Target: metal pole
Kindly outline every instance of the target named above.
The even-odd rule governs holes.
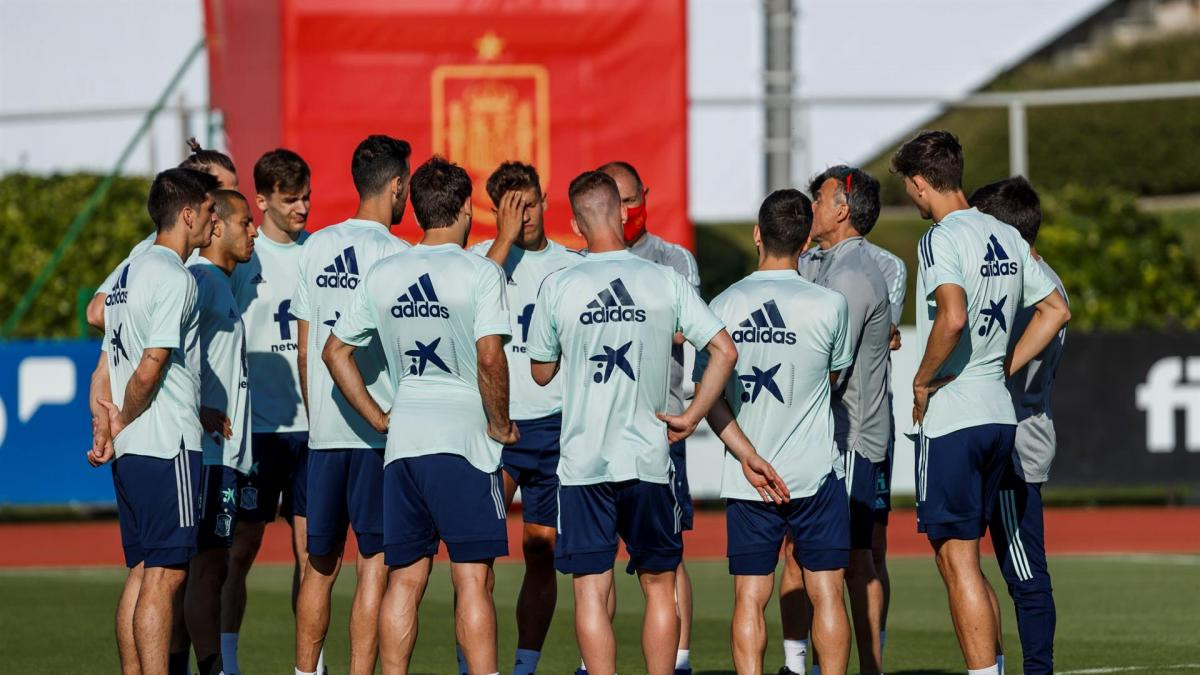
[[[191,119],[190,112],[186,106],[185,94],[181,91],[178,97],[178,107],[177,111],[179,118],[180,135],[178,139],[179,143],[176,147],[180,148],[182,153],[178,160],[181,162],[191,154],[191,148],[186,139],[192,136],[191,129]]]
[[[764,0],[766,67],[764,74],[765,93],[766,135],[764,146],[766,177],[766,187],[768,192],[791,186],[792,145],[792,87],[794,79],[793,68],[793,0]]]
[[[1009,135],[1010,175],[1014,176],[1018,175],[1028,177],[1028,158],[1026,113],[1024,101],[1014,99],[1009,104]]]

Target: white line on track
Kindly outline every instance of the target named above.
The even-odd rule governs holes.
[[[1095,668],[1057,671],[1058,675],[1101,675],[1111,673],[1138,672],[1173,670],[1200,670],[1200,663],[1194,663],[1192,664],[1182,664],[1162,666],[1139,666]]]

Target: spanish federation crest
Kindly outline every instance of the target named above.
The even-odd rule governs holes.
[[[473,178],[474,222],[491,226],[496,223],[485,187],[486,179],[499,163],[518,160],[536,166],[544,185],[549,183],[550,170],[549,77],[546,67],[535,64],[480,63],[439,66],[433,70],[431,86],[433,151],[464,167]],[[501,57],[504,40],[489,32],[475,42],[480,61],[493,61]]]

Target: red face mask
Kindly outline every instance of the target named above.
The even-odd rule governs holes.
[[[646,207],[644,202],[642,205],[635,207],[627,207],[627,219],[624,225],[623,237],[627,245],[631,245],[635,241],[646,231]]]

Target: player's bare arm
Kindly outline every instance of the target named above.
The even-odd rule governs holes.
[[[913,382],[914,403],[913,422],[919,424],[923,422],[929,395],[948,382],[951,378],[942,378],[935,381],[934,377],[953,351],[961,336],[967,321],[965,290],[956,284],[945,283],[937,287],[934,292],[937,311],[930,333],[924,355]]]
[[[504,194],[498,207],[495,212],[497,223],[497,234],[488,252],[487,257],[503,267],[511,249],[520,236],[523,227],[525,203],[523,192],[516,190],[511,190]]]
[[[301,319],[297,319],[297,344],[298,348],[297,352],[298,372],[300,391],[306,414],[306,416],[310,414],[307,381],[307,361],[308,339],[308,321]]]
[[[488,435],[501,443],[508,444],[516,442],[519,436],[516,426],[509,418],[509,379],[507,361],[504,351],[503,335],[487,335],[476,341],[478,372],[478,383],[488,422]]]
[[[111,403],[111,392],[107,353],[102,351],[91,379],[89,395],[89,407],[91,411],[93,436],[92,446],[87,455],[89,463],[96,468],[112,460],[115,455],[107,410],[99,401],[103,400]]]
[[[110,401],[100,399],[99,403],[107,410],[110,429],[113,438],[117,437],[125,427],[140,416],[149,406],[166,371],[171,349],[166,348],[147,348],[143,352],[141,359],[126,387],[123,406],[120,410]]]
[[[345,343],[332,333],[327,340],[322,353],[322,357],[337,387],[358,414],[380,433],[387,433],[389,423],[388,416],[371,396],[353,357],[355,346]]]
[[[710,426],[722,441],[727,451],[739,461],[747,481],[758,491],[764,502],[772,502],[780,504],[790,501],[790,492],[780,476],[776,472],[771,464],[760,456],[736,421],[735,417],[724,396],[721,396],[708,412],[707,419]]]
[[[1035,305],[1035,312],[1026,329],[1008,356],[1005,371],[1006,377],[1010,377],[1023,368],[1047,346],[1070,319],[1071,315],[1066,301],[1058,290],[1053,290],[1048,296]]]
[[[548,386],[559,370],[561,358],[551,362],[544,362],[531,360],[531,372],[533,380],[540,386]]]
[[[669,442],[674,443],[690,436],[715,403],[722,395],[724,387],[737,361],[737,348],[727,331],[722,329],[704,346],[709,356],[708,364],[701,379],[697,384],[694,397],[688,407],[678,417],[656,412],[659,419],[667,423]]]
[[[89,302],[86,309],[86,319],[88,324],[99,331],[103,331],[105,326],[104,315],[105,301],[107,297],[107,293],[96,293]]]

